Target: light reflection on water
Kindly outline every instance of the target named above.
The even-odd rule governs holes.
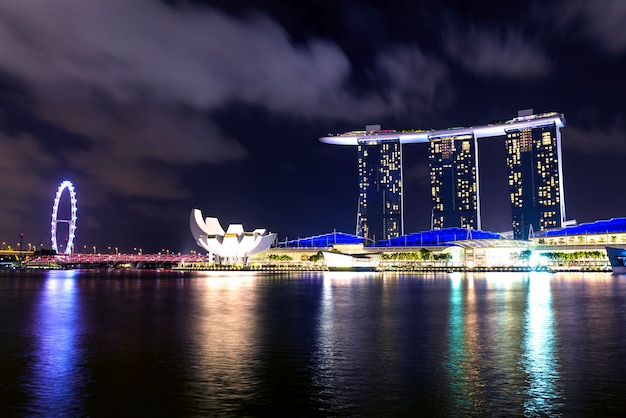
[[[550,287],[550,276],[543,274],[486,274],[479,279],[470,274],[466,276],[450,276],[450,305],[449,310],[447,371],[453,403],[450,414],[475,415],[519,414],[520,402],[525,416],[556,415],[562,403],[557,385],[559,380],[558,365],[555,356],[555,336]]]
[[[234,277],[228,274],[217,275],[213,274],[202,276],[202,288],[198,290],[198,301],[189,313],[192,318],[189,324],[193,327],[187,356],[191,361],[187,366],[188,370],[189,393],[197,404],[196,411],[203,415],[230,414],[236,413],[240,405],[254,395],[256,378],[254,373],[259,367],[259,359],[255,352],[260,339],[256,317],[258,292],[256,288],[257,282],[252,274],[241,273]]]
[[[626,408],[623,394],[626,389],[626,281],[622,276],[518,273],[412,275],[403,273],[381,274],[321,273],[284,274],[214,272],[205,274],[109,273],[61,272],[0,278],[0,360],[11,367],[0,368],[0,416],[18,415],[113,416],[127,415],[141,405],[140,415],[183,416],[270,416],[281,415],[340,416],[523,416],[615,415]]]
[[[35,414],[48,415],[58,414],[61,410],[68,415],[79,414],[83,405],[83,394],[80,389],[89,379],[88,372],[83,369],[84,358],[83,358],[81,313],[79,297],[74,271],[54,271],[49,274],[42,287],[31,324],[31,335],[34,341],[33,346],[32,359],[24,378],[24,383],[32,396],[26,409]]]
[[[464,365],[466,362],[466,351],[464,341],[465,332],[464,319],[464,300],[463,281],[460,276],[456,274],[450,278],[450,300],[448,332],[448,346],[446,364],[446,369],[448,376],[450,387],[450,392],[460,411],[467,411],[471,409],[472,403],[469,394],[468,386],[470,382],[464,371]]]
[[[559,379],[560,379],[558,362],[555,354],[556,348],[555,321],[551,302],[552,298],[550,276],[545,273],[533,273],[528,281],[528,288],[527,307],[524,320],[524,327],[525,333],[522,343],[523,351],[521,365],[527,376],[528,384],[524,392],[529,398],[524,402],[525,416],[554,416],[563,402],[558,386]]]
[[[322,280],[322,287],[321,302],[319,310],[318,318],[316,322],[316,336],[314,344],[313,357],[313,382],[316,388],[319,388],[314,395],[322,402],[325,400],[334,396],[334,390],[337,386],[338,382],[334,374],[337,367],[336,361],[337,353],[335,349],[337,337],[334,318],[333,280],[329,275],[325,275]]]

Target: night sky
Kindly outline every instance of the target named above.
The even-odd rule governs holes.
[[[273,1],[267,0],[211,1],[105,0],[0,0],[0,239],[13,247],[24,232],[24,242],[50,247],[50,219],[55,192],[62,180],[72,180],[78,193],[77,251],[117,247],[123,252],[141,247],[144,252],[197,250],[187,222],[192,207],[219,218],[224,226],[241,222],[246,230],[268,228],[282,240],[336,231],[355,233],[357,202],[356,148],[321,144],[318,137],[379,124],[388,129],[418,128],[425,129],[480,125],[517,116],[519,109],[533,108],[535,113],[562,112],[568,121],[562,133],[566,218],[584,222],[626,215],[625,171],[626,3],[622,0],[568,1]],[[481,194],[483,230],[510,231],[512,227],[502,137],[480,141]],[[404,146],[405,233],[429,229],[431,208],[426,143]]]

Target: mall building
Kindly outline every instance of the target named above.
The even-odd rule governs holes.
[[[268,265],[277,260],[285,266],[299,265],[313,267],[317,262],[319,266],[324,266],[324,260],[316,257],[323,251],[335,251],[356,256],[379,254],[382,258],[380,269],[384,270],[403,269],[444,269],[453,268],[468,269],[526,267],[527,260],[520,256],[532,246],[532,242],[507,239],[499,233],[453,227],[413,233],[369,244],[364,237],[345,233],[336,232],[293,240],[279,242],[278,246],[255,256],[250,261],[251,265]]]
[[[367,254],[382,254],[381,270],[412,269],[493,269],[510,270],[543,267],[555,269],[577,269],[610,270],[605,248],[608,245],[626,246],[626,218],[614,218],[553,229],[535,234],[528,240],[510,239],[499,233],[456,227],[444,228],[408,234],[372,243],[357,235],[337,232],[280,242],[277,246],[250,259],[252,264],[263,265],[273,260],[281,260],[283,265],[323,266],[323,260],[315,258],[320,252],[333,250],[346,254],[362,255]]]

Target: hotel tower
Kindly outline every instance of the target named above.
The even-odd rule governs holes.
[[[431,186],[432,210],[432,229],[438,229],[449,227],[458,227],[476,229],[480,229],[478,180],[478,148],[476,139],[472,133],[454,136],[430,137],[429,167]]]
[[[324,143],[357,146],[359,166],[359,200],[356,234],[374,240],[389,239],[403,235],[402,145],[410,143],[429,143],[429,166],[431,186],[432,212],[432,229],[452,227],[481,229],[479,181],[479,139],[489,137],[503,136],[506,149],[506,161],[509,171],[508,180],[511,204],[512,228],[515,239],[527,240],[533,233],[561,226],[565,220],[560,129],[566,124],[563,115],[557,113],[533,114],[532,110],[519,111],[518,117],[507,121],[481,126],[440,130],[381,130],[379,125],[368,126],[365,131],[355,131],[319,138]]]
[[[512,225],[515,238],[527,240],[536,232],[560,227],[565,220],[561,160],[561,148],[560,131],[554,122],[546,125],[523,129],[508,130],[505,142],[506,148],[506,160],[509,171],[509,188],[512,213]]]
[[[374,241],[393,238],[403,234],[402,161],[401,145],[399,139],[390,139],[378,140],[365,138],[358,141],[357,149],[358,153],[359,187],[359,194],[356,231],[358,235]],[[380,126],[367,126],[367,132],[380,131]]]

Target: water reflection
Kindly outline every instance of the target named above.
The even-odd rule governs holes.
[[[257,323],[257,309],[258,291],[253,273],[213,273],[199,278],[203,286],[196,288],[199,298],[190,312],[188,323],[195,328],[189,335],[191,339],[185,351],[192,363],[188,364],[190,385],[189,392],[191,397],[199,406],[193,413],[214,415],[218,413],[224,415],[236,414],[243,403],[255,394],[255,373],[258,368],[259,325]]]
[[[486,275],[486,291],[489,295],[490,306],[489,311],[485,313],[484,320],[488,322],[491,328],[488,340],[486,344],[491,350],[488,363],[484,366],[490,371],[492,393],[490,402],[499,409],[506,411],[510,414],[519,415],[523,397],[519,389],[525,385],[526,376],[519,366],[519,360],[522,353],[521,341],[524,335],[523,315],[526,309],[527,277],[525,273],[495,273]]]
[[[362,402],[366,402],[368,397],[367,391],[357,392],[353,381],[363,379],[365,374],[372,379],[379,377],[373,367],[382,367],[377,358],[373,358],[372,348],[378,345],[378,321],[371,320],[379,306],[380,277],[373,274],[345,272],[325,272],[322,279],[322,291],[315,321],[311,376],[313,386],[316,390],[312,400],[323,413],[332,415],[349,413]],[[365,295],[370,292],[376,293],[374,304],[363,304]],[[368,322],[368,326],[364,327],[362,322]]]
[[[73,271],[50,271],[43,286],[32,323],[32,335],[34,339],[32,361],[25,378],[28,386],[28,391],[32,397],[26,409],[44,415],[78,415],[82,408],[81,389],[90,378],[83,366],[84,358],[84,350],[81,339],[81,310]]]
[[[317,372],[315,376],[315,383],[320,386],[332,385],[332,371],[334,368],[334,352],[333,350],[335,334],[335,322],[333,319],[334,314],[333,303],[333,291],[332,278],[325,276],[323,279],[321,301],[317,323],[317,332],[314,353],[317,368]]]
[[[445,363],[453,409],[447,412],[453,415],[519,415],[523,411],[530,416],[545,413],[555,413],[557,405],[546,403],[559,395],[555,390],[558,375],[553,374],[556,362],[554,327],[549,299],[546,306],[546,289],[538,286],[545,286],[546,278],[538,278],[531,287],[528,274],[478,274],[450,275],[447,353]]]
[[[608,275],[460,274],[335,274],[313,273],[266,274],[245,272],[178,275],[154,273],[112,275],[83,272],[49,272],[0,279],[0,356],[7,366],[0,368],[0,416],[125,416],[137,407],[141,416],[556,416],[619,416],[626,408],[626,345],[622,337],[626,324],[626,280]]]
[[[450,279],[450,304],[448,322],[448,338],[449,340],[446,367],[451,388],[451,394],[455,402],[454,407],[462,411],[468,410],[472,403],[468,393],[469,382],[464,372],[464,364],[466,360],[466,350],[464,344],[465,323],[464,312],[463,282],[460,274],[454,274]]]
[[[550,276],[546,274],[535,273],[529,278],[527,307],[524,319],[525,334],[522,343],[524,351],[521,360],[521,367],[528,377],[525,392],[528,398],[524,403],[524,411],[526,416],[554,416],[555,412],[561,405],[558,384],[560,377],[556,349],[555,321],[552,306],[552,298]]]
[[[417,314],[412,316],[412,310],[416,309],[416,299],[402,292],[403,287],[398,276],[384,276],[380,274],[354,273],[324,273],[316,317],[311,354],[311,380],[315,391],[311,402],[322,416],[360,416],[364,414],[393,416],[395,411],[406,411],[407,405],[420,404],[414,383],[430,372],[436,363],[429,361],[430,351],[421,351],[421,344],[426,345],[429,335],[427,331],[420,340],[415,338],[417,329],[430,328],[422,325],[432,320]],[[430,380],[432,390],[436,390],[437,384]],[[422,364],[428,365],[425,369]]]

